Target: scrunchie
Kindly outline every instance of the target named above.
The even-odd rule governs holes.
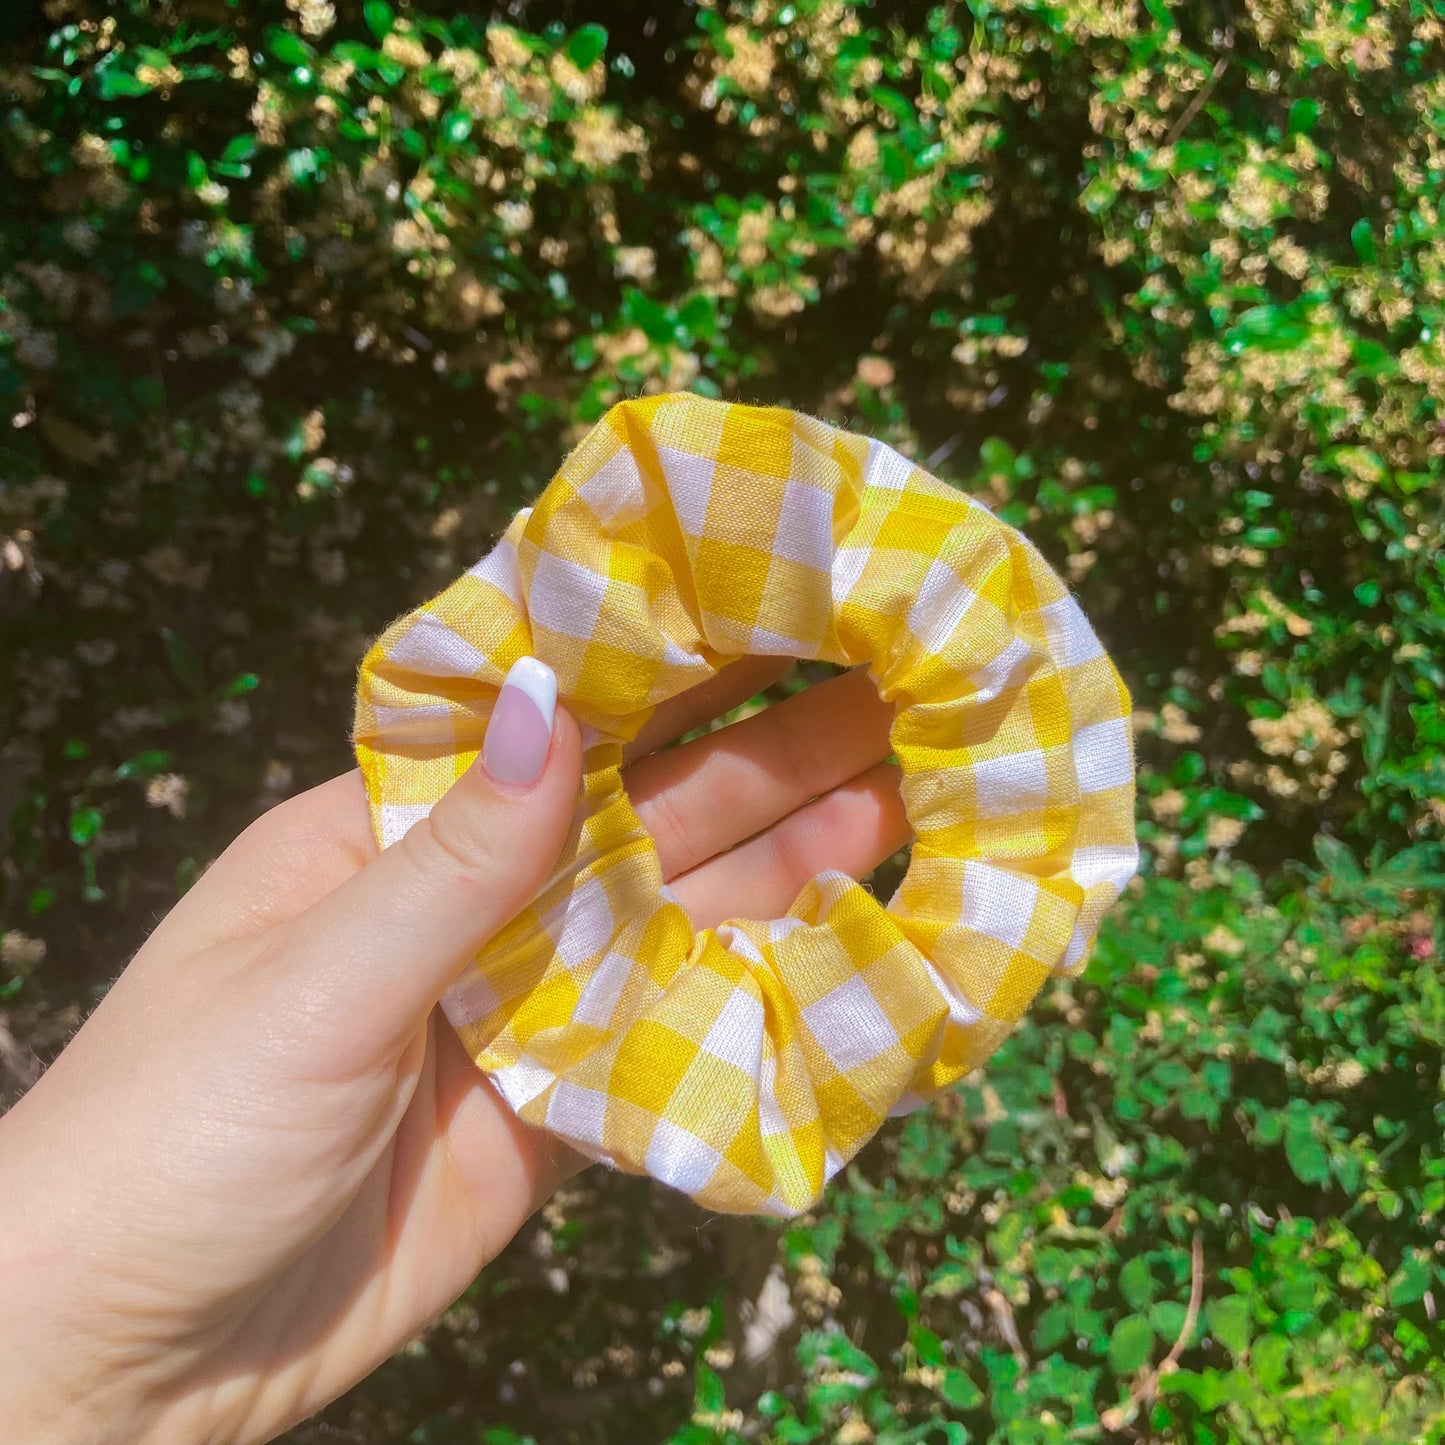
[[[938,1093],[990,1056],[1048,977],[1080,968],[1104,913],[1136,869],[1129,695],[1077,604],[1028,541],[985,509],[888,447],[800,414],[673,394],[617,404],[569,456],[534,506],[518,514],[492,552],[432,601],[388,628],[361,665],[355,739],[379,844],[389,846],[434,805],[479,751],[492,705],[510,664],[530,652],[556,670],[562,698],[584,731],[584,788],[572,830],[553,878],[443,998],[443,1008],[467,1049],[522,1120],[548,1129],[593,1159],[656,1177],[716,1211],[791,1214],[806,1208],[887,1117]],[[905,879],[886,907],[844,873],[815,877],[781,919],[739,920],[697,933],[662,881],[656,848],[631,807],[619,772],[623,750],[657,705],[754,653],[867,665],[881,696],[896,708],[891,735],[915,841]]]

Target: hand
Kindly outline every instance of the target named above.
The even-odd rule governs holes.
[[[270,811],[242,834],[163,921],[53,1067],[0,1124],[0,1416],[9,1445],[263,1441],[313,1412],[369,1372],[451,1302],[580,1160],[516,1119],[465,1054],[435,1006],[440,993],[548,876],[567,828],[581,772],[576,725],[560,711],[540,775],[530,786],[501,784],[479,763],[401,843],[377,855],[358,774],[339,777]],[[861,876],[908,839],[887,737],[890,715],[861,673],[834,679],[735,725],[664,753],[652,750],[749,698],[783,670],[773,661],[748,659],[659,710],[633,750],[626,783],[675,891],[698,926],[781,913],[812,874],[833,867]]]

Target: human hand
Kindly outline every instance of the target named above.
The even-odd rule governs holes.
[[[341,776],[268,812],[240,836],[160,925],[56,1063],[0,1124],[0,1432],[11,1445],[261,1441],[273,1437],[359,1380],[451,1302],[580,1159],[517,1120],[466,1055],[435,1006],[440,993],[545,881],[568,827],[581,770],[576,725],[560,711],[541,775],[530,785],[500,784],[478,764],[401,843],[377,855],[359,774]],[[863,875],[908,839],[887,737],[891,716],[862,673],[833,679],[742,722],[665,752],[653,750],[746,700],[784,670],[775,660],[747,659],[659,710],[631,751],[625,782],[674,890],[697,926],[782,913],[811,875],[827,867]]]

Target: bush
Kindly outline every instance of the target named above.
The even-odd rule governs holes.
[[[1083,982],[1049,996],[986,1071],[941,1106],[886,1130],[815,1214],[785,1229],[701,1218],[644,1182],[586,1175],[429,1337],[295,1438],[451,1442],[614,1439],[1058,1442],[1110,1438],[1222,1442],[1444,1439],[1445,993],[1438,978],[1445,860],[1445,432],[1444,9],[1428,0],[1034,4],[722,0],[659,9],[519,0],[489,18],[433,1],[58,1],[0,19],[0,149],[7,175],[0,255],[0,807],[10,838],[0,877],[0,1054],[13,1093],[187,881],[258,808],[346,766],[350,687],[364,639],[461,569],[611,401],[661,387],[788,403],[888,438],[1024,526],[1074,582],[1138,698],[1145,876],[1117,913]]]

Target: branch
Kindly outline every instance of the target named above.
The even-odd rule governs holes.
[[[1203,1298],[1204,1270],[1202,1235],[1196,1231],[1191,1243],[1191,1279],[1190,1296],[1180,1334],[1164,1359],[1156,1369],[1145,1370],[1135,1382],[1126,1401],[1101,1413],[1099,1422],[1105,1430],[1111,1433],[1119,1432],[1137,1417],[1141,1406],[1151,1403],[1155,1398],[1160,1377],[1175,1372],[1182,1354],[1189,1344],[1197,1324]]]
[[[1173,145],[1207,102],[1228,66],[1229,57],[1228,52],[1232,50],[1234,35],[1232,27],[1225,31],[1223,44],[1227,53],[1219,56],[1204,84],[1166,135],[1162,149]]]

